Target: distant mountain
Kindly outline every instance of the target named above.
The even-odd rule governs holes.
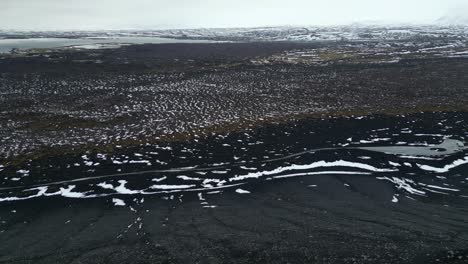
[[[444,16],[440,18],[436,21],[437,24],[448,25],[468,25],[468,14],[460,14],[458,15],[450,15]]]

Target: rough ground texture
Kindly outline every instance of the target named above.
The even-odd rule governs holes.
[[[0,61],[0,157],[7,158],[27,154],[37,154],[39,150],[46,148],[65,149],[87,145],[112,147],[117,144],[138,144],[161,137],[176,137],[192,131],[202,134],[212,130],[255,123],[263,119],[282,120],[292,116],[349,113],[415,112],[425,110],[467,110],[468,59],[459,58],[440,58],[408,59],[393,63],[378,63],[380,58],[367,59],[363,62],[329,55],[343,48],[337,44],[329,45],[327,54],[319,65],[315,60],[289,64],[283,57],[266,62],[261,59],[290,50],[309,50],[318,48],[320,44],[270,43],[230,44],[177,44],[132,46],[116,50],[97,52],[59,52],[47,57],[36,56],[26,57],[7,57]]]
[[[468,58],[450,56],[463,50],[430,54],[417,51],[431,44],[412,45],[415,56],[407,55],[406,46],[395,42],[386,55],[375,44],[323,43],[249,43],[153,45],[132,46],[114,50],[78,51],[52,51],[0,57],[0,263],[259,263],[311,263],[350,264],[393,263],[403,264],[468,263],[468,205],[467,150],[461,145],[467,141]],[[359,147],[386,146],[421,147],[437,153],[437,145],[447,139],[457,142],[459,151],[449,155],[424,157],[367,151]]]
[[[24,169],[31,172],[19,181],[5,180],[2,184],[0,200],[0,263],[318,263],[406,263],[410,264],[443,263],[466,263],[468,256],[467,166],[460,163],[466,159],[466,151],[442,158],[407,157],[346,148],[345,145],[362,146],[402,144],[435,144],[445,136],[461,139],[466,138],[466,113],[447,112],[392,116],[378,116],[296,121],[191,141],[122,149],[112,157],[90,152],[84,156],[58,156],[34,160]],[[306,165],[347,160],[348,164],[291,169],[287,171],[277,170],[292,165]],[[150,161],[153,165],[124,163],[123,159]],[[8,166],[3,172],[6,178],[18,176]],[[139,191],[160,188],[159,193],[149,195]],[[431,172],[426,168],[449,168],[444,172]],[[187,168],[183,170],[166,171],[165,168]],[[46,189],[33,189],[35,183]],[[319,148],[323,151],[302,152]],[[233,182],[243,185],[229,187]],[[234,179],[248,177],[240,182]],[[8,189],[17,186],[21,189]]]
[[[124,207],[120,208],[94,200],[80,202],[47,200],[13,206],[3,206],[4,210],[15,208],[18,212],[8,234],[0,234],[2,241],[0,263],[239,263],[448,263],[466,263],[467,256],[466,209],[446,207],[440,204],[423,203],[406,199],[396,206],[383,200],[393,188],[382,182],[376,183],[364,178],[344,179],[340,177],[321,176],[312,178],[267,184],[256,187],[253,195],[240,196],[230,192],[218,197],[210,198],[210,202],[218,203],[219,207],[214,209],[200,208],[198,201],[166,202],[160,199],[146,198],[144,205],[135,205],[136,213]],[[304,184],[319,184],[319,191],[310,191]],[[372,193],[359,192],[370,187],[379,188],[380,192]],[[139,217],[144,224],[139,230],[138,223],[128,228]],[[343,180],[355,188],[351,191],[343,185]]]

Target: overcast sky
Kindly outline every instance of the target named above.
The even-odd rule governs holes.
[[[325,25],[375,21],[391,23],[430,23],[447,14],[454,14],[459,16],[468,14],[468,0],[238,0],[232,1],[222,0],[72,0],[0,0],[0,29],[40,30],[89,29],[167,28],[229,27],[273,26],[278,25]]]

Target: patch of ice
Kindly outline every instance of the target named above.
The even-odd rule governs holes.
[[[200,201],[205,201],[205,198],[204,198],[202,193],[198,193],[198,197]]]
[[[213,172],[212,170],[212,173],[217,174],[226,174],[229,172],[227,171],[218,171],[214,170]]]
[[[82,198],[86,196],[85,194],[78,192],[71,191],[77,187],[74,185],[69,185],[68,188],[60,188],[60,191],[54,193],[46,194],[46,196],[49,196],[60,195],[64,197],[71,198]]]
[[[461,190],[457,189],[450,188],[438,186],[425,184],[423,183],[418,183],[419,185],[434,189],[436,189],[448,191],[458,192]]]
[[[424,136],[439,137],[444,137],[447,135],[437,134],[414,134],[414,136],[419,136],[423,137]]]
[[[402,179],[394,177],[391,178],[387,177],[377,177],[377,179],[390,181],[390,182],[394,183],[397,189],[402,189],[408,192],[409,193],[423,196],[426,194],[425,192],[414,188],[408,183],[406,179]]]
[[[146,160],[130,160],[129,163],[132,164],[145,164],[149,166],[153,165],[152,164],[150,161]]]
[[[28,170],[18,170],[17,173],[20,174],[27,175],[31,172]]]
[[[183,175],[179,175],[181,176],[177,176],[177,178],[187,181],[200,181],[203,179],[198,178],[190,177]]]
[[[125,180],[119,180],[120,185],[113,189],[117,192],[121,194],[135,194],[139,193],[138,191],[134,191],[127,188],[125,186],[128,182]]]
[[[429,160],[441,160],[441,158],[435,158],[420,156],[403,155],[399,155],[398,157],[403,158],[412,159]]]
[[[153,189],[170,190],[178,190],[191,188],[197,186],[195,185],[153,185],[148,188]]]
[[[241,169],[248,170],[253,170],[254,171],[258,169],[253,167],[240,166]]]
[[[12,197],[0,198],[0,202],[9,201],[14,201],[27,200],[29,199],[43,196],[47,191],[48,189],[48,187],[36,187],[38,188],[28,189],[28,191],[38,190],[36,191],[39,191],[35,194],[30,196],[24,197]]]
[[[112,200],[115,206],[126,206],[125,202],[122,200],[117,198],[113,198]]]
[[[248,194],[251,192],[246,190],[240,189],[236,189],[236,193],[243,194]]]
[[[234,177],[229,179],[229,181],[237,181],[252,178],[258,178],[263,176],[267,176],[281,173],[286,171],[297,170],[304,170],[317,168],[328,167],[349,167],[358,168],[374,172],[393,172],[398,170],[390,169],[385,169],[377,168],[373,166],[366,164],[346,161],[342,160],[332,162],[320,161],[305,165],[297,165],[293,164],[293,165],[285,167],[280,167],[276,169],[269,171],[254,172],[243,175],[238,175]]]
[[[160,178],[153,178],[152,181],[159,182],[160,182],[167,179],[167,178],[168,177],[164,176]]]
[[[466,158],[456,160],[450,164],[443,166],[445,167],[440,168],[427,165],[425,165],[417,164],[418,167],[423,170],[435,172],[440,173],[445,173],[450,171],[450,170],[465,164],[468,164],[468,157],[464,157]]]
[[[114,189],[114,186],[111,184],[107,184],[106,182],[102,182],[104,183],[100,183],[96,185],[98,186],[105,189]]]
[[[358,142],[365,144],[378,142],[383,141],[389,141],[392,139],[388,138],[374,138],[376,139],[366,140],[361,140]]]

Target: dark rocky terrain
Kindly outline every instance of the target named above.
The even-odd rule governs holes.
[[[0,56],[0,263],[454,263],[468,263],[468,216],[467,139],[468,63],[465,41],[446,37],[433,42],[400,40],[355,42],[273,42],[139,45],[110,49],[85,50],[73,49],[33,50]]]
[[[466,263],[468,242],[467,219],[468,179],[466,175],[466,151],[444,156],[414,156],[386,154],[356,149],[375,145],[430,146],[438,144],[443,137],[466,138],[466,114],[449,112],[406,115],[397,117],[385,116],[354,117],[296,121],[196,140],[123,149],[111,156],[90,152],[85,156],[58,156],[31,161],[30,172],[14,185],[4,182],[1,189],[0,236],[2,240],[0,263],[322,263]],[[12,173],[6,168],[5,175]]]
[[[286,120],[292,117],[343,114],[398,113],[431,110],[466,110],[467,100],[466,89],[468,60],[464,58],[440,58],[432,54],[421,57],[402,59],[389,63],[390,58],[369,55],[365,58],[353,58],[341,55],[347,44],[287,43],[220,43],[214,44],[170,44],[131,46],[114,50],[90,51],[64,51],[28,56],[5,56],[0,62],[0,151],[3,160],[25,154],[34,154],[41,149],[53,147],[70,149],[90,145],[112,148],[116,144],[143,144],[161,137],[183,137],[195,131],[200,135],[228,127],[244,127],[256,123],[261,119]],[[327,53],[319,52],[319,62],[316,58],[296,60],[298,51],[308,52],[328,47]]]

